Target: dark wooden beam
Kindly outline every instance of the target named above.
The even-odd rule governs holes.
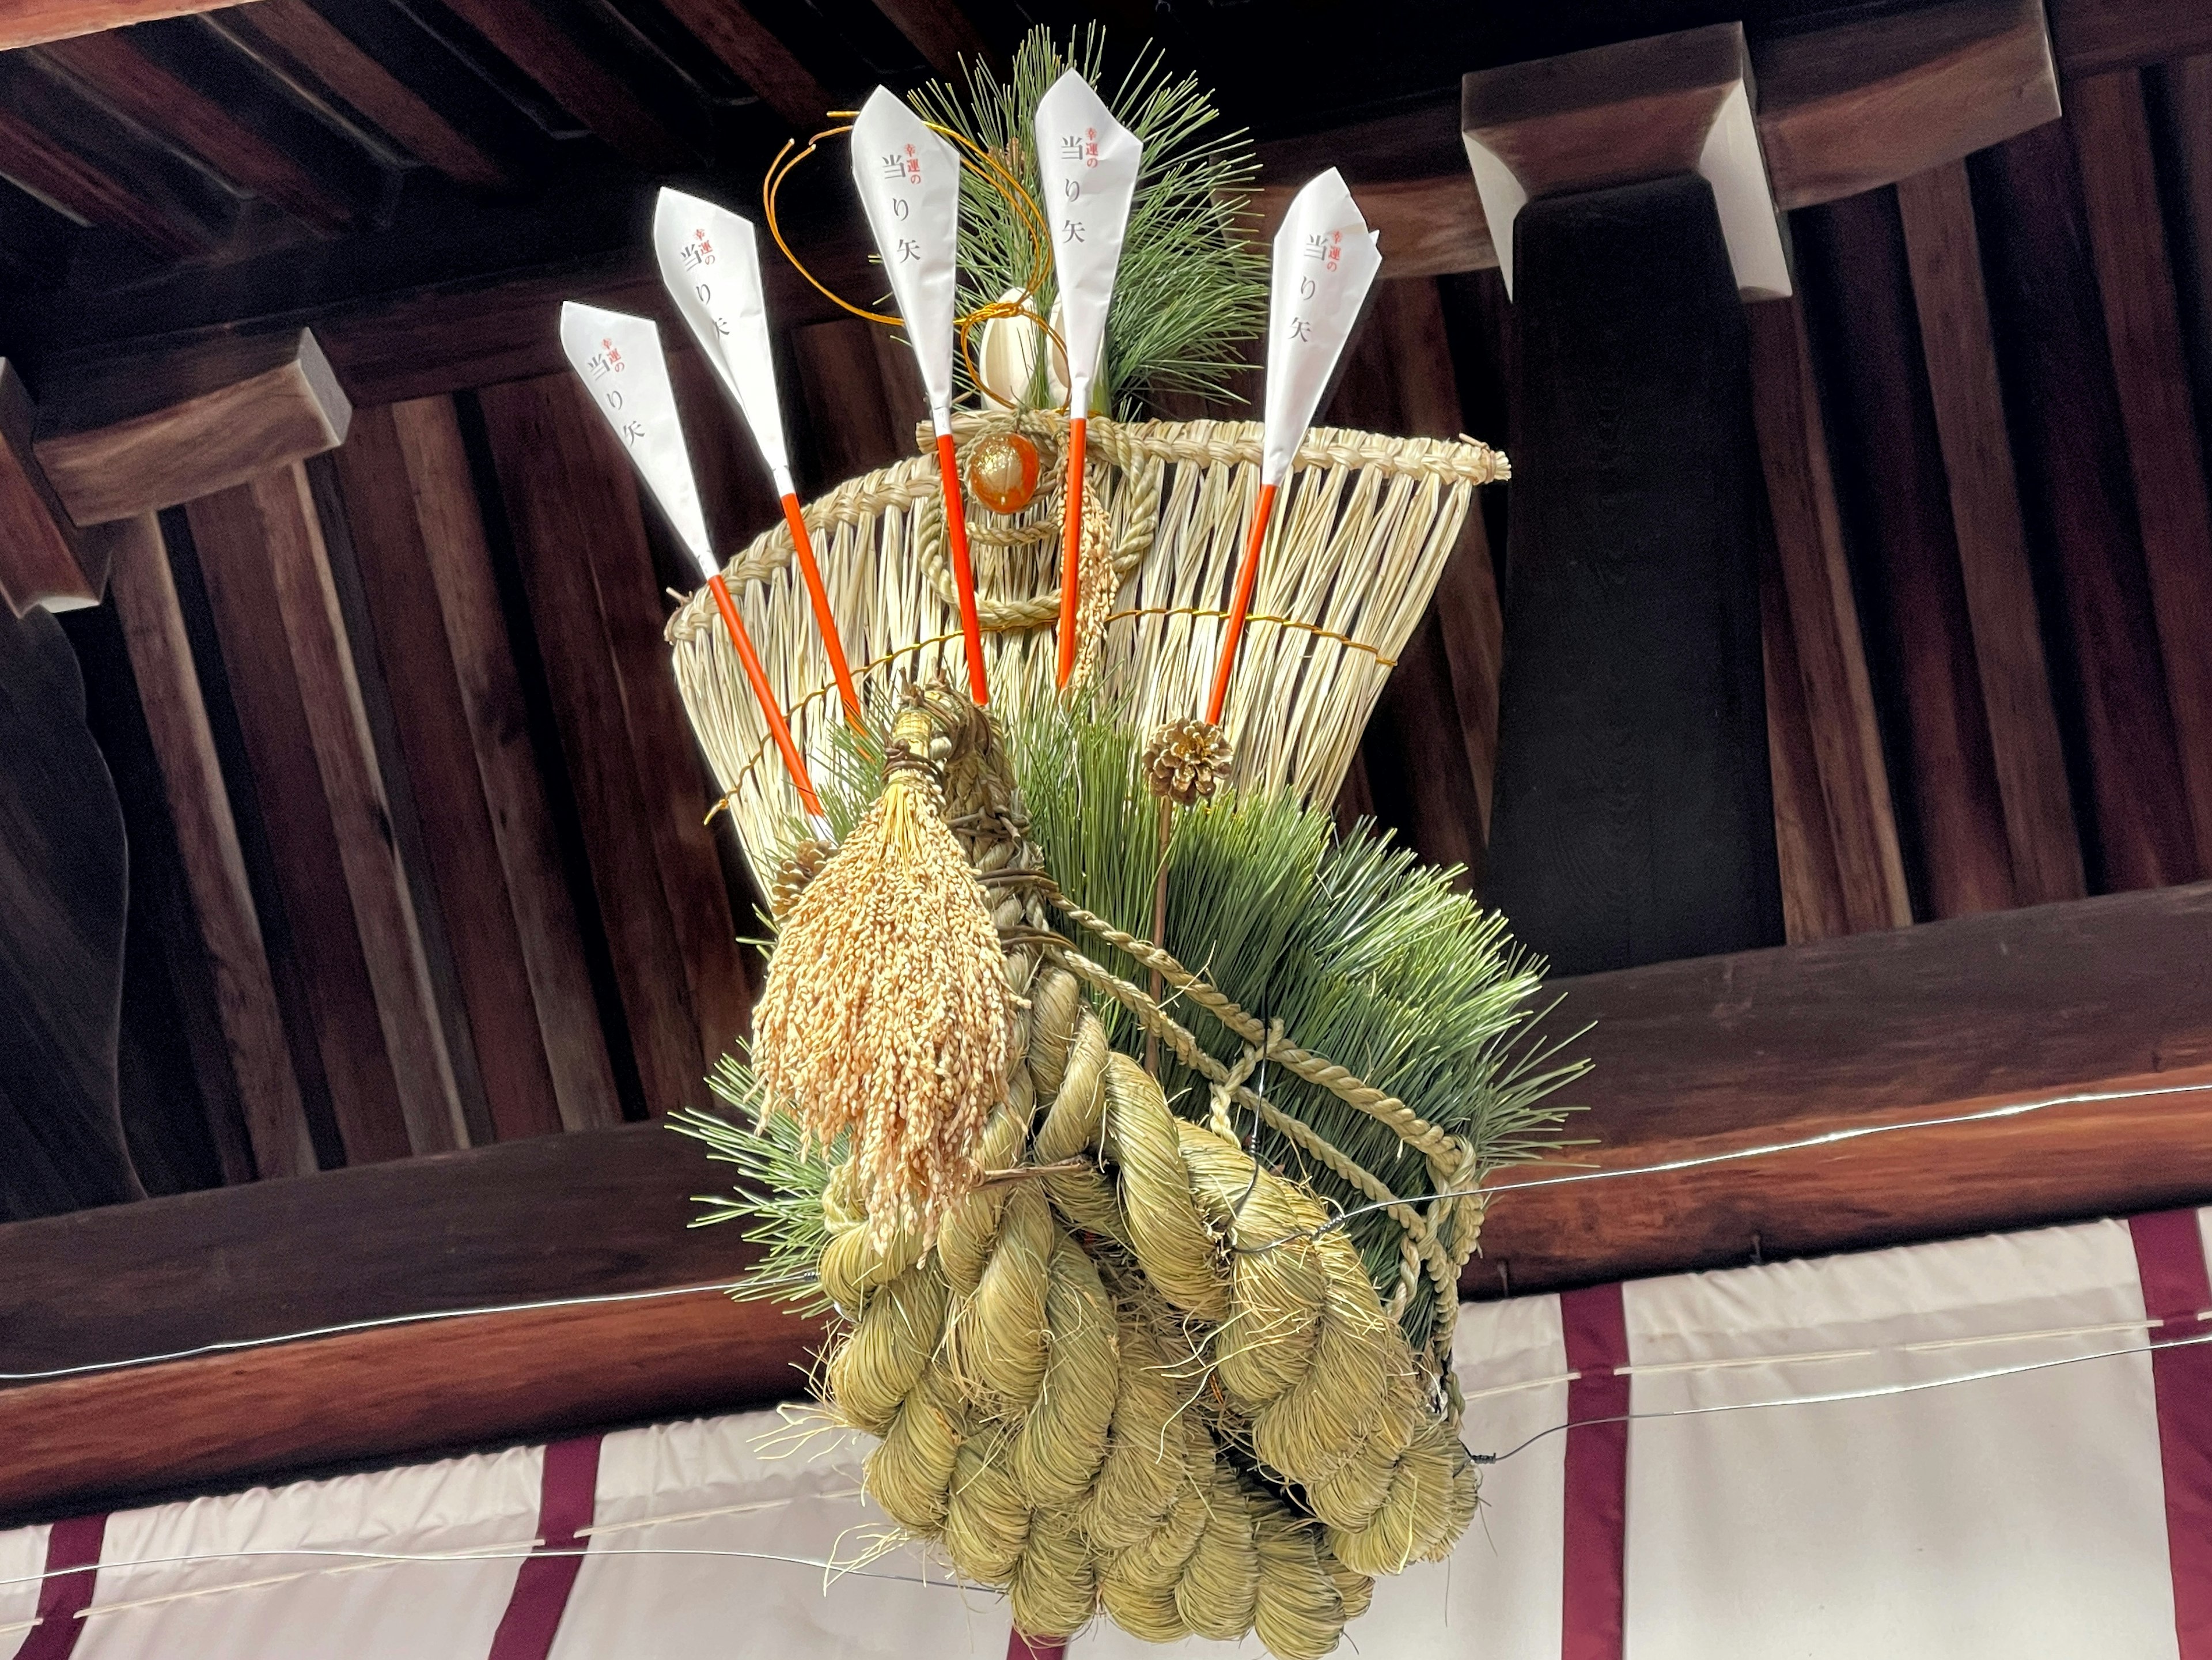
[[[1006,56],[993,48],[956,0],[876,0],[876,5],[940,76],[955,86],[964,85],[968,68],[981,64],[1004,72]]]
[[[1969,179],[1964,162],[1953,161],[1899,182],[1897,194],[1936,429],[1938,432],[2017,898],[2023,904],[2051,903],[2084,897],[2085,876],[2045,659],[2013,455],[2008,439]]]
[[[1825,846],[1834,873],[1837,933],[1903,927],[1911,920],[1886,760],[1883,755],[1829,458],[1830,451],[1801,303],[1793,298],[1747,307],[1753,411],[1765,484],[1782,615],[1765,627],[1770,678],[1778,667],[1796,678],[1784,688],[1784,739],[1793,779],[1810,787],[1788,808],[1800,821],[1790,829]],[[1802,843],[1794,939],[1826,936],[1808,919],[1823,908],[1808,903]],[[1796,747],[1801,717],[1810,755]],[[1791,861],[1785,860],[1785,899],[1790,896]],[[1778,794],[1778,830],[1784,810]]]
[[[572,374],[484,388],[480,402],[538,635],[641,1086],[651,1111],[707,1102],[704,1076],[744,1025],[744,982],[737,962],[732,918],[702,818],[709,801],[659,635],[663,610],[639,498],[624,456]]]
[[[90,1212],[0,1228],[0,1371],[21,1374],[278,1337],[330,1324],[607,1296],[635,1300],[436,1320],[0,1388],[0,1509],[56,1511],[161,1487],[241,1481],[316,1462],[398,1456],[641,1417],[717,1410],[797,1395],[813,1329],[761,1305],[730,1305],[715,1294],[636,1296],[733,1280],[753,1260],[732,1226],[688,1230],[691,1195],[725,1187],[728,1171],[659,1126],[629,1126]],[[2057,1107],[2005,1121],[1917,1129],[1690,1170],[1500,1193],[1464,1285],[1471,1294],[1539,1291],[1619,1277],[2015,1227],[2212,1200],[2212,885],[2091,900],[1561,982],[1558,1028],[1596,1022],[1573,1047],[1596,1067],[1568,1096],[1589,1109],[1572,1128],[1599,1141],[1571,1164],[1500,1171],[1499,1187],[1595,1168],[1623,1169],[2064,1095],[2152,1086],[2184,1092]]]
[[[92,225],[113,227],[155,252],[182,259],[206,253],[222,243],[237,214],[236,198],[181,158],[118,118],[29,55],[0,54],[0,169],[66,212]]]
[[[696,159],[690,147],[648,107],[625,80],[592,54],[532,0],[447,0],[448,6],[556,100],[627,159],[653,171],[680,167]]]
[[[1597,1138],[1586,1164],[1621,1169],[2070,1094],[2179,1087],[2184,1092],[2053,1107],[2012,1120],[1923,1129],[1677,1172],[1536,1189],[1497,1199],[1466,1285],[1484,1291],[1539,1289],[1607,1277],[1707,1268],[2212,1201],[2204,1149],[2212,1143],[2212,885],[2197,885],[1976,916],[1800,946],[1669,964],[1559,984],[1561,1030],[1595,1023],[1574,1049],[1593,1060],[1593,1073],[1565,1094],[1590,1107],[1572,1131]],[[1502,1172],[1500,1187],[1568,1170]]]
[[[1780,209],[1788,210],[1838,198],[1904,179],[2059,117],[2058,88],[2040,0],[1953,0],[1942,3],[1761,40],[1751,52],[1758,90],[1758,128]]]
[[[1911,293],[1903,234],[1890,193],[1883,191],[1826,204],[1794,221],[1805,259],[1801,270],[1837,422],[1858,440],[1834,459],[1867,601],[1866,627],[1903,687],[1898,725],[1899,797],[1917,828],[1924,915],[1940,918],[2009,907],[2017,902],[2000,789],[1976,664],[1970,616]]]
[[[106,33],[77,37],[40,49],[42,56],[130,118],[185,146],[210,168],[322,232],[335,234],[362,217],[362,204],[345,189],[307,165],[293,150],[256,131],[228,106],[168,69],[125,36]]]
[[[16,617],[40,605],[54,610],[99,603],[106,575],[104,543],[87,544],[55,493],[34,453],[32,441],[38,415],[15,365],[0,357],[0,593]]]
[[[0,14],[0,52],[124,27],[136,23],[210,11],[236,0],[20,0]]]
[[[732,1227],[690,1231],[690,1195],[720,1184],[699,1146],[653,1124],[505,1144],[493,1148],[156,1201],[155,1207],[58,1217],[41,1232],[0,1229],[1,1370],[20,1373],[194,1348],[209,1341],[216,1304],[231,1335],[259,1340],[322,1325],[567,1298],[631,1295],[732,1281],[753,1258]],[[0,1420],[11,1454],[0,1475],[0,1510],[89,1500],[160,1483],[228,1481],[319,1462],[368,1458],[648,1416],[673,1416],[796,1395],[811,1329],[763,1306],[733,1307],[716,1291],[691,1295],[440,1321],[0,1389]],[[106,1288],[70,1310],[46,1274],[68,1260],[106,1266]]]
[[[160,355],[136,354],[73,367],[47,398],[34,452],[72,518],[82,526],[131,518],[219,491],[343,442],[352,409],[311,331],[216,340]]]
[[[276,57],[288,67],[320,84],[421,161],[462,184],[489,190],[505,187],[512,182],[505,167],[450,123],[441,112],[304,0],[259,0],[212,15],[210,22],[258,53]]]
[[[819,129],[832,100],[821,84],[781,40],[738,0],[664,0],[670,12],[724,64],[743,79],[797,133],[803,136]]]
[[[2069,122],[2135,491],[2138,527],[2163,656],[2166,692],[2180,753],[2182,776],[2197,844],[2196,874],[2212,873],[2212,660],[2201,632],[2212,615],[2212,512],[2193,410],[2193,397],[2140,75],[2125,70],[2079,79],[2069,86]]]
[[[1970,165],[1997,352],[2008,372],[2006,410],[2029,533],[2057,578],[2063,626],[2070,641],[2076,716],[2084,733],[2091,814],[2085,852],[2093,888],[2144,887],[2191,880],[2201,871],[2172,713],[2158,678],[2142,671],[2160,658],[2158,626],[2130,476],[2123,410],[2109,350],[2088,218],[2069,134],[2052,125],[1990,149]]]
[[[199,569],[204,578],[293,942],[298,951],[336,1118],[349,1164],[405,1157],[464,1144],[455,1088],[371,739],[319,526],[302,468],[296,463],[248,483],[193,501],[185,510]]]
[[[2201,5],[2167,0],[2050,0],[2051,24],[2062,72],[2069,78],[2146,65],[2212,51],[2212,10]]]
[[[425,856],[444,921],[493,1125],[501,1140],[621,1121],[572,913],[562,933],[524,926],[538,921],[562,873],[550,827],[546,818],[542,787],[516,794],[508,769],[483,774],[479,754],[501,736],[478,725],[451,641],[456,628],[471,650],[488,639],[504,663],[466,665],[469,673],[514,676],[472,484],[449,402],[405,405],[407,430],[390,407],[363,410],[334,461],[404,759],[422,824]],[[502,859],[502,840],[526,839],[544,865],[534,871]],[[483,616],[457,616],[441,590],[458,576]],[[544,1007],[532,984],[532,968],[549,986]],[[507,720],[520,729],[519,693],[507,708]],[[575,1059],[556,1079],[553,1065]]]

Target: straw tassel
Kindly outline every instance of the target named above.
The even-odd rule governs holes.
[[[928,757],[928,718],[911,704],[893,727],[890,781],[868,816],[790,903],[756,1019],[753,1059],[770,1111],[788,1111],[823,1146],[850,1131],[872,1231],[906,1228],[930,1239],[947,1209],[981,1178],[980,1138],[1013,1065],[1015,1008],[1001,946],[981,888],[943,818],[940,787]]]

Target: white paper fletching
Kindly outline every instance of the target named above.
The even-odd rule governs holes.
[[[674,304],[722,385],[734,400],[781,491],[789,489],[789,457],[781,417],[756,230],[748,219],[704,200],[664,187],[658,198],[652,240],[663,280]]]
[[[1331,168],[1308,183],[1292,201],[1274,240],[1267,347],[1261,483],[1279,483],[1286,475],[1381,265],[1377,234],[1370,231],[1336,168]]]
[[[854,177],[920,368],[933,413],[942,425],[951,403],[960,165],[957,151],[898,97],[880,86],[868,98],[854,125],[850,143]]]
[[[718,572],[656,325],[652,320],[569,301],[562,309],[560,331],[564,352],[686,548],[710,579]]]
[[[1075,414],[1084,414],[1102,354],[1118,266],[1143,155],[1141,142],[1115,119],[1096,91],[1079,72],[1070,69],[1039,100],[1035,128],[1044,210],[1052,239]]]

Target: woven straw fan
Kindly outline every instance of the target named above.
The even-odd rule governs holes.
[[[1405,440],[1317,427],[1308,433],[1273,511],[1279,527],[1263,567],[1224,722],[1236,747],[1235,782],[1324,801],[1334,798],[1389,669],[1417,623],[1462,528],[1475,486],[1509,477],[1505,459],[1475,441]],[[1095,672],[1107,690],[1126,696],[1140,730],[1201,710],[1214,669],[1237,565],[1258,491],[1261,428],[1252,423],[1091,422],[1086,489],[1103,507],[1117,585]],[[901,678],[965,676],[933,434],[922,429],[923,453],[841,485],[804,508],[846,654],[866,700],[881,700]],[[678,684],[757,875],[769,873],[801,805],[703,589],[668,623]],[[993,702],[1008,711],[1054,693],[1062,490],[1055,482],[1017,515],[975,511],[969,526]],[[723,571],[800,747],[817,767],[833,767],[839,709],[830,662],[796,570],[789,529],[778,524],[731,560]],[[1066,422],[1029,415],[1020,426],[1044,453],[1046,477],[1060,479]],[[957,417],[954,435],[962,447],[1012,423],[1006,417]]]

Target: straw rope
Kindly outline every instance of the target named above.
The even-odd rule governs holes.
[[[1409,637],[1463,526],[1475,485],[1509,476],[1504,458],[1478,444],[1316,429],[1309,435],[1277,509],[1278,524],[1224,723],[1236,751],[1235,783],[1309,800],[1333,798],[1389,668]],[[1091,423],[1089,499],[1103,508],[1113,570],[1094,678],[1131,704],[1127,715],[1143,730],[1201,709],[1257,485],[1260,427],[1250,423]],[[963,648],[944,555],[940,488],[933,455],[918,454],[837,486],[805,508],[845,651],[870,695],[884,696],[897,674],[963,673]],[[998,516],[969,503],[988,676],[995,703],[1013,708],[1054,694],[1064,423],[1048,416],[956,417],[957,443],[1016,428],[1038,446],[1048,485],[1022,513]],[[798,807],[789,781],[764,754],[768,733],[710,602],[695,594],[667,623],[680,690],[756,873],[764,875]],[[832,684],[826,654],[794,569],[788,529],[779,524],[741,550],[724,570],[799,743],[813,765],[836,765],[839,710],[819,690]]]
[[[1147,1640],[1258,1635],[1283,1660],[1327,1654],[1371,1595],[1371,1577],[1445,1554],[1474,1516],[1478,1471],[1458,1444],[1456,1399],[1440,1389],[1434,1354],[1416,1357],[1352,1244],[1305,1184],[1258,1167],[1231,1134],[1175,1116],[1156,1079],[1109,1042],[1081,988],[1087,982],[1148,1011],[1167,1040],[1237,1102],[1273,1112],[1243,1085],[1255,1056],[1223,1065],[1152,1002],[1048,932],[1048,905],[1091,922],[1058,895],[1030,842],[1009,763],[988,721],[945,684],[909,695],[939,733],[925,748],[950,828],[978,872],[1020,1000],[1018,1060],[984,1134],[979,1163],[1013,1178],[978,1185],[949,1208],[931,1245],[913,1225],[871,1224],[862,1176],[850,1161],[834,1172],[824,1196],[823,1287],[852,1323],[822,1374],[836,1415],[881,1438],[866,1466],[867,1489],[905,1530],[939,1545],[961,1575],[1007,1588],[1017,1626],[1034,1638],[1072,1635],[1100,1610]],[[1455,1159],[1455,1144],[1387,1096],[1279,1037],[1167,958],[1181,989],[1287,1064]],[[1297,1120],[1276,1116],[1358,1189],[1381,1185]],[[1415,1206],[1402,1206],[1401,1225],[1441,1251],[1441,1232]]]

